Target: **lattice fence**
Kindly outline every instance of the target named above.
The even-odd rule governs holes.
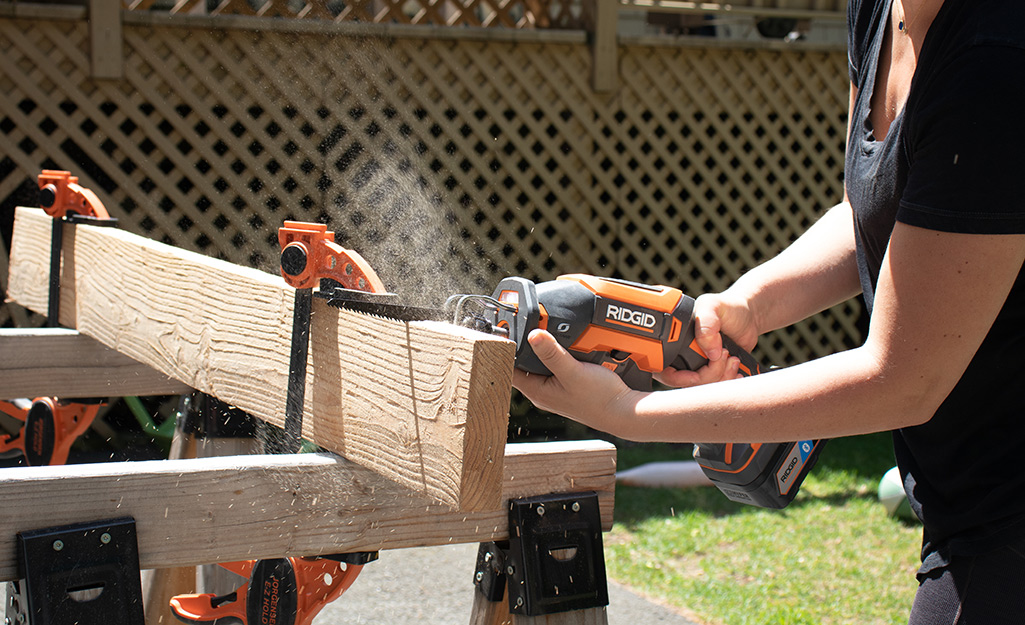
[[[43,166],[74,170],[126,227],[158,240],[275,272],[277,228],[285,218],[327,222],[343,244],[363,252],[391,288],[413,299],[435,303],[456,291],[488,292],[505,274],[547,279],[560,273],[582,271],[679,286],[694,294],[723,287],[746,269],[776,253],[840,196],[847,59],[842,51],[706,48],[681,45],[622,46],[619,91],[599,96],[590,87],[591,52],[582,37],[446,38],[435,30],[411,31],[412,36],[361,37],[344,28],[304,33],[236,28],[196,28],[170,17],[162,26],[125,22],[123,81],[89,79],[87,25],[80,21],[0,19],[0,218],[6,238],[14,204],[34,203],[33,178]],[[857,342],[857,305],[845,305],[761,342],[759,357],[780,364],[804,360]]]
[[[173,14],[241,15],[344,22],[391,23],[429,25],[513,28],[580,28],[590,16],[589,1],[575,0],[290,0],[181,0],[171,3],[154,0],[129,0],[122,5],[129,10],[163,10]]]
[[[579,29],[593,25],[595,0],[122,0],[122,7],[132,11],[165,11],[171,14],[192,15],[238,15],[327,21],[511,28],[542,28]],[[708,16],[722,14],[818,16],[828,13],[842,13],[845,9],[847,0],[733,0],[721,3],[672,0],[619,0],[623,6],[645,7],[664,13],[680,12]]]

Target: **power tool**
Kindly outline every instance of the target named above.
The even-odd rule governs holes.
[[[618,373],[627,385],[638,390],[652,390],[652,374],[670,367],[695,371],[709,362],[695,340],[694,299],[671,287],[650,285],[575,273],[537,284],[521,277],[508,277],[499,283],[488,301],[494,313],[493,331],[506,335],[516,343],[516,367],[534,374],[551,375],[527,343],[527,335],[536,328],[545,329],[578,360],[598,364]],[[783,508],[792,501],[826,441],[808,440],[789,443],[718,444],[696,443],[693,456],[708,477],[730,500],[768,508]],[[724,335],[723,347],[740,359],[739,372],[746,377],[763,371],[751,355]]]
[[[333,235],[322,225],[288,221],[281,230],[282,274],[293,286],[310,291],[319,284],[316,294],[333,306],[405,321],[444,319],[482,331],[509,337],[516,345],[515,366],[531,373],[551,375],[526,341],[532,329],[546,329],[578,360],[598,364],[616,372],[632,389],[651,390],[653,374],[670,367],[695,371],[709,362],[696,341],[693,314],[695,300],[677,289],[581,274],[564,275],[555,280],[538,284],[521,277],[508,277],[499,282],[491,296],[475,294],[450,296],[442,309],[404,305],[394,293],[385,292],[372,268],[356,253],[333,244]],[[825,440],[808,440],[791,443],[698,443],[693,456],[708,477],[731,500],[767,508],[782,508],[790,503],[817,459]],[[746,376],[761,373],[761,367],[749,353],[724,335],[723,346],[740,360],[739,373]],[[324,266],[332,270],[309,269]]]

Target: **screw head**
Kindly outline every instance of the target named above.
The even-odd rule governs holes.
[[[483,578],[483,572],[478,571],[476,574],[475,578],[477,582],[481,582],[481,581]]]
[[[524,600],[522,597],[517,597],[516,602],[516,607],[522,607]]]
[[[65,546],[62,540],[55,540],[52,545],[52,546],[55,551],[59,551],[63,550],[64,546]]]
[[[580,504],[577,502],[573,502],[571,508],[573,512],[579,512],[581,508]]]
[[[100,539],[101,543],[105,544],[109,544],[110,543],[112,539],[110,534],[106,532],[105,531],[102,535],[101,533]]]
[[[545,509],[543,505],[538,505],[536,511],[539,517],[540,516],[544,516],[545,512]]]
[[[506,570],[506,573],[510,576],[514,575],[515,571],[514,567],[511,565],[509,565]]]

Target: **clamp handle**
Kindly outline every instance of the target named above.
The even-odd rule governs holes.
[[[111,219],[109,214],[102,202],[94,192],[78,184],[79,179],[68,171],[56,170],[44,170],[38,175],[39,197],[40,205],[49,216],[61,219],[71,214],[100,219]]]
[[[20,451],[29,466],[62,465],[66,463],[72,443],[87,430],[94,420],[102,404],[85,404],[69,402],[61,402],[55,398],[41,397],[34,400],[29,408],[23,408],[11,402],[0,401],[0,410],[10,415],[24,424],[16,435],[0,436],[0,454],[13,451]]]
[[[334,235],[324,224],[292,221],[285,221],[284,226],[279,229],[279,243],[282,249],[281,258],[281,273],[288,284],[298,289],[312,289],[324,278],[335,280],[347,289],[376,293],[387,292],[382,281],[364,258],[356,252],[342,247],[334,242]]]
[[[249,579],[233,593],[219,597],[212,594],[179,595],[171,599],[170,605],[176,617],[186,622],[207,623],[230,617],[240,620],[243,625],[258,625],[267,621],[268,614],[274,614],[272,621],[281,625],[311,625],[314,618],[326,605],[337,598],[349,588],[362,569],[362,565],[345,563],[327,558],[310,558],[291,557],[265,560],[253,560],[219,564],[224,568]]]

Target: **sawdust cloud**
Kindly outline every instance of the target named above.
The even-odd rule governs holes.
[[[423,306],[438,306],[452,293],[466,292],[475,286],[466,269],[461,267],[460,230],[451,212],[445,210],[441,200],[431,192],[429,183],[409,165],[410,160],[375,157],[369,161],[344,193],[335,197],[330,210],[340,243],[359,252],[377,272],[388,289],[400,295],[406,303]]]
[[[387,288],[413,305],[440,306],[451,293],[491,292],[500,269],[490,260],[495,254],[484,253],[490,242],[473,240],[463,224],[474,211],[466,197],[450,184],[451,154],[435,154],[437,143],[431,137],[445,120],[438,118],[438,105],[429,94],[404,92],[389,67],[398,63],[415,65],[424,62],[416,48],[372,38],[348,38],[331,41],[330,68],[338,82],[326,89],[325,104],[332,108],[345,133],[336,150],[326,157],[323,167],[334,183],[324,194],[325,210],[339,243],[360,253],[378,273]],[[348,157],[349,164],[340,172],[337,164]]]
[[[337,243],[362,255],[379,275],[387,290],[398,295],[402,303],[439,308],[452,293],[490,293],[505,271],[491,259],[501,258],[488,241],[475,241],[461,222],[474,213],[474,207],[455,200],[458,194],[444,188],[445,169],[438,170],[434,160],[448,161],[443,155],[433,155],[419,135],[426,132],[431,120],[418,118],[418,96],[398,95],[388,80],[386,55],[397,53],[386,43],[368,38],[337,37],[325,39],[317,57],[322,64],[314,73],[319,76],[326,70],[332,76],[319,85],[308,76],[295,75],[293,97],[308,97],[330,109],[319,128],[322,143],[331,145],[321,153],[305,155],[316,162],[323,176],[320,197],[300,220],[327,221],[328,229],[334,231]],[[261,446],[265,443],[267,431],[260,432]]]

